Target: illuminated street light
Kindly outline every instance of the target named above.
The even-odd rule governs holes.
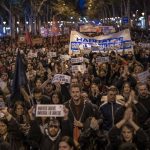
[[[135,17],[135,14],[133,14],[133,17]]]
[[[26,25],[27,24],[30,22],[26,21]]]
[[[142,16],[146,15],[144,14],[146,13],[142,12]]]
[[[19,24],[19,21],[17,21],[17,24]]]
[[[6,23],[6,21],[3,21],[4,26]]]

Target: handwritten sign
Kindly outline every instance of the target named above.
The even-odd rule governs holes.
[[[59,74],[57,74],[53,77],[52,82],[53,83],[57,83],[58,82],[63,84],[66,83],[70,83],[71,77],[67,75]]]
[[[37,105],[36,110],[36,117],[63,117],[64,115],[64,111],[63,110],[64,106],[62,105]]]

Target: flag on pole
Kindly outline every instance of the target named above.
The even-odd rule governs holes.
[[[21,54],[20,55],[20,51],[19,50],[16,58],[15,71],[13,79],[12,88],[12,93],[11,98],[10,98],[12,103],[14,103],[16,101],[23,101],[23,95],[21,93],[21,88],[25,88],[24,89],[29,95],[28,82],[25,69],[25,63],[23,62],[23,58]]]
[[[57,37],[60,31],[59,29],[59,25],[57,20],[55,16],[53,16],[52,26],[51,31],[53,35],[53,40],[55,45],[58,41],[58,37]]]
[[[32,46],[32,41],[30,33],[27,31],[25,34],[25,38],[26,44]]]
[[[53,16],[52,26],[51,30],[54,35],[58,35],[60,31],[59,29],[59,25],[57,20],[55,16]]]

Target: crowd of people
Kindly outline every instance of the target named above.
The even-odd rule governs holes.
[[[118,53],[114,50],[108,51],[108,53],[82,53],[70,56],[73,58],[83,57],[85,61],[77,63],[79,65],[84,64],[87,70],[74,72],[71,69],[72,64],[70,59],[62,59],[61,55],[68,55],[69,35],[61,36],[61,37],[54,42],[50,42],[49,39],[43,40],[42,45],[35,45],[31,47],[24,44],[19,44],[14,41],[13,42],[2,40],[0,46],[0,132],[0,150],[149,150],[150,148],[150,75],[146,77],[146,82],[141,82],[138,76],[138,74],[149,70],[150,64],[150,49],[141,47],[136,43],[133,52],[126,52]],[[15,63],[18,50],[20,50],[22,56],[28,81],[29,93],[26,92],[24,87],[19,87],[23,97],[13,100],[11,100],[13,78],[15,73]],[[64,104],[64,117],[36,117],[35,113],[36,105],[40,104]],[[52,83],[52,80],[55,74],[62,74],[71,76],[70,84],[61,82]],[[100,56],[109,56],[109,62],[97,63],[96,58]],[[56,52],[56,56],[49,56],[49,52]]]

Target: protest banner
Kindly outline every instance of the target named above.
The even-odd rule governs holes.
[[[72,54],[80,51],[80,45],[83,45],[83,49],[89,47],[89,48],[93,47],[97,47],[96,51],[101,52],[109,49],[110,48],[118,46],[117,52],[128,51],[133,51],[133,45],[130,43],[132,43],[129,29],[124,29],[126,30],[120,31],[120,32],[107,35],[98,36],[94,37],[89,37],[82,34],[76,31],[71,31],[70,37],[69,54]]]
[[[52,83],[57,83],[58,82],[62,84],[66,83],[70,83],[71,77],[67,75],[59,74],[55,74],[52,80]]]
[[[96,63],[104,63],[109,62],[109,57],[97,57],[96,59]]]
[[[38,104],[36,107],[36,117],[64,117],[64,106],[62,105],[44,105]]]
[[[55,52],[48,52],[47,55],[47,57],[54,58],[52,57],[57,57],[57,53]]]
[[[91,24],[84,24],[86,25],[81,25],[80,28],[80,32],[89,33],[87,32],[93,33],[97,32],[101,32],[101,27],[100,26],[96,26]]]
[[[141,73],[140,73],[137,75],[138,79],[141,83],[145,83],[147,80],[147,78],[150,74],[149,70],[145,71]]]
[[[75,58],[71,58],[71,62],[72,64],[83,63],[83,59],[84,61],[83,57],[79,57]]]
[[[33,38],[32,41],[33,46],[34,45],[38,44],[42,44],[43,40],[42,38]]]
[[[86,70],[86,66],[84,65],[75,65],[71,66],[71,69],[72,73],[76,73],[81,72],[83,74]]]

